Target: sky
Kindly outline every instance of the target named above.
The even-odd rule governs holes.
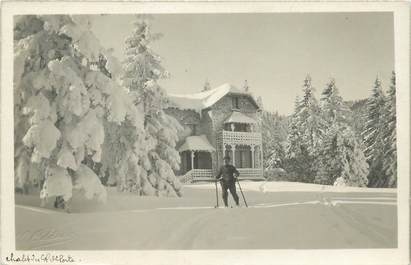
[[[166,92],[183,94],[199,92],[207,79],[213,88],[224,83],[230,83],[241,88],[246,79],[253,94],[262,97],[263,105],[266,110],[288,115],[293,112],[295,97],[302,94],[302,86],[304,78],[309,73],[318,98],[330,79],[334,78],[342,96],[346,100],[362,99],[369,96],[376,76],[380,78],[384,87],[388,89],[391,73],[394,69],[394,38],[392,13],[293,13],[227,14],[161,14],[153,16],[152,31],[162,33],[163,37],[151,45],[152,49],[162,57],[164,68],[171,73],[169,78],[160,82]],[[97,15],[92,17],[93,30],[103,46],[114,49],[114,53],[120,60],[124,59],[124,40],[132,32],[134,15]]]

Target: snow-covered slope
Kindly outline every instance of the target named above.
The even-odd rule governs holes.
[[[216,202],[215,186],[211,184],[189,185],[184,187],[184,198],[170,198],[145,196],[141,197],[131,193],[119,193],[109,187],[108,202],[103,204],[79,198],[82,194],[73,193],[72,214],[54,210],[50,204],[48,209],[36,207],[38,195],[26,196],[16,194],[16,248],[30,250],[84,250],[195,249],[273,249],[290,248],[294,249],[339,248],[393,248],[397,246],[397,220],[396,193],[382,192],[378,189],[367,189],[375,192],[353,192],[349,193],[313,192],[321,185],[310,185],[295,183],[268,183],[266,185],[276,184],[278,189],[285,192],[265,192],[255,191],[262,182],[241,182],[249,207],[221,209],[213,209]],[[297,188],[301,191],[285,191]],[[303,188],[312,192],[303,192]],[[229,204],[233,203],[230,195]]]

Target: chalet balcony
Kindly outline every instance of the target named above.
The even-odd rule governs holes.
[[[262,143],[262,134],[258,132],[248,132],[228,131],[224,131],[226,130],[222,131],[220,141],[221,141],[223,145],[250,145],[248,146],[255,145],[261,145]]]

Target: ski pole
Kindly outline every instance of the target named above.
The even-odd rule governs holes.
[[[244,195],[239,181],[237,176],[236,180],[237,178],[237,182],[242,196],[245,204],[248,209],[248,206]]]
[[[218,191],[217,178],[215,181],[216,195],[216,204],[215,208],[218,208],[219,207],[218,196]]]

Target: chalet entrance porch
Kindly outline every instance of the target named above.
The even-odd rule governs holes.
[[[211,145],[205,135],[199,136],[189,136],[183,144],[179,149],[181,159],[180,178],[180,182],[187,183],[195,181],[201,181],[213,179],[212,154],[216,149]]]

